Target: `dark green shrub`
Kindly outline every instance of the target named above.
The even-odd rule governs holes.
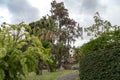
[[[80,61],[80,65],[79,69],[80,73],[80,80],[120,80],[120,48],[112,48],[110,49],[106,49],[101,51],[97,51],[91,54],[85,54]]]

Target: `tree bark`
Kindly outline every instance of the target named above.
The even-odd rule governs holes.
[[[36,75],[42,75],[42,69],[43,63],[40,59],[38,63],[38,68],[36,72]]]

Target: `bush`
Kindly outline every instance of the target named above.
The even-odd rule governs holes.
[[[120,80],[120,48],[112,48],[110,49],[105,49],[101,51],[97,51],[91,54],[85,54],[80,61],[80,65],[79,69],[80,73],[79,77],[80,75],[80,80]]]
[[[51,61],[51,60],[47,54],[44,54],[45,49],[43,47],[41,42],[38,38],[38,37],[31,35],[27,34],[29,33],[25,31],[27,30],[25,29],[29,29],[29,26],[23,23],[17,24],[19,25],[15,25],[5,24],[4,22],[3,26],[0,27],[0,80],[21,80],[22,78],[27,76],[29,72],[33,72],[37,70],[35,69],[38,69],[38,60],[39,58],[45,62],[47,62]]]

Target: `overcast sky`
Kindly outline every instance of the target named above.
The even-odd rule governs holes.
[[[61,2],[61,1],[65,3],[65,7],[69,10],[70,17],[76,20],[82,26],[87,26],[93,23],[93,17],[95,13],[95,12],[99,12],[102,18],[106,20],[109,20],[113,25],[118,24],[116,25],[120,25],[120,0],[57,0],[55,1]],[[50,4],[53,1],[51,0],[0,0],[0,25],[3,22],[14,23],[18,23],[22,21],[26,22],[27,23],[38,20],[39,19],[43,16],[48,14],[50,13],[49,11],[51,7]],[[78,41],[74,44],[78,46],[82,44],[87,41],[88,41],[88,38],[85,37],[84,40],[76,40]]]

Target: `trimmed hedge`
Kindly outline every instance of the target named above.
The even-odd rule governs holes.
[[[80,75],[80,80],[120,80],[120,48],[114,48],[112,49],[107,49],[100,51],[95,52],[91,54],[85,54],[80,61],[80,65],[79,69],[80,73],[79,77]]]

